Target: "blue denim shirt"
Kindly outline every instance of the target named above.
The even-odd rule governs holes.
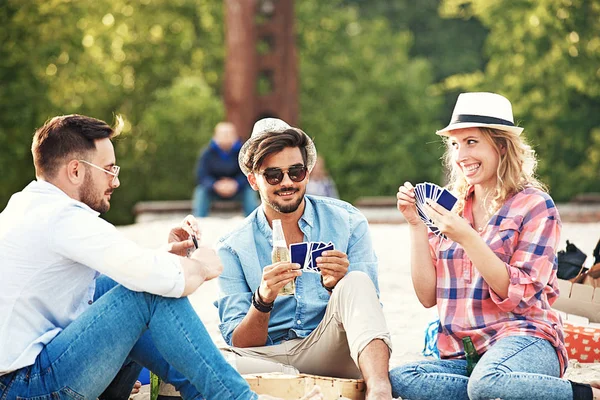
[[[219,299],[217,303],[221,323],[219,327],[226,342],[230,345],[233,331],[238,326],[249,311],[252,293],[260,286],[263,268],[271,264],[272,231],[261,206],[248,216],[241,227],[220,239],[218,245],[218,253],[223,263],[224,270],[218,280],[220,291]],[[372,246],[367,220],[355,207],[343,201],[322,197],[305,195],[305,211],[299,221],[299,226],[304,234],[304,241],[334,242],[335,249],[346,253],[350,262],[349,271],[364,271],[371,278],[379,294],[377,275],[377,258]],[[320,274],[306,272],[296,279],[296,296],[278,296],[269,320],[267,346],[289,339],[306,337],[315,329],[322,319],[330,296],[320,283]]]

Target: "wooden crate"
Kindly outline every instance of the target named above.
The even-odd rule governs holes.
[[[325,400],[329,400],[338,399],[342,397],[352,400],[365,400],[366,387],[362,379],[346,379],[318,376],[305,374],[293,375],[278,373],[266,373],[264,374],[254,374],[242,375],[250,385],[252,390],[259,394],[266,394],[287,399],[298,399],[311,390],[316,384],[320,387]]]

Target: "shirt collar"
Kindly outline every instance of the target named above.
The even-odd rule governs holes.
[[[61,189],[55,185],[49,182],[41,180],[34,180],[27,185],[22,192],[29,192],[47,194],[55,195],[65,197],[63,199],[74,203],[80,207],[87,210],[97,216],[101,214],[90,208],[88,205],[69,196]]]

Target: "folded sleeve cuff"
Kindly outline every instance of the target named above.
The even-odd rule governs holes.
[[[173,276],[174,284],[172,288],[168,291],[163,294],[164,297],[180,298],[183,294],[185,287],[185,277],[182,264],[179,257],[173,254],[168,254],[170,261],[173,265]]]
[[[526,285],[532,285],[533,281],[532,278],[518,269],[509,265],[505,262],[505,266],[509,275],[509,281],[508,294],[507,298],[503,299],[490,287],[489,288],[490,297],[495,304],[504,312],[515,312],[524,297]]]

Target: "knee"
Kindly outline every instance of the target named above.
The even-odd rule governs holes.
[[[392,369],[389,373],[389,377],[392,388],[392,394],[394,398],[405,398],[411,390],[415,388],[416,382],[419,376],[418,363],[410,363]]]
[[[505,397],[501,389],[504,385],[500,383],[503,373],[500,371],[487,371],[481,374],[473,374],[469,379],[467,391],[470,400],[478,400],[502,398]]]
[[[344,276],[344,278],[340,280],[337,286],[338,289],[343,288],[351,288],[351,290],[355,290],[355,288],[364,288],[362,289],[371,288],[375,290],[374,285],[369,275],[362,271],[351,271]]]

